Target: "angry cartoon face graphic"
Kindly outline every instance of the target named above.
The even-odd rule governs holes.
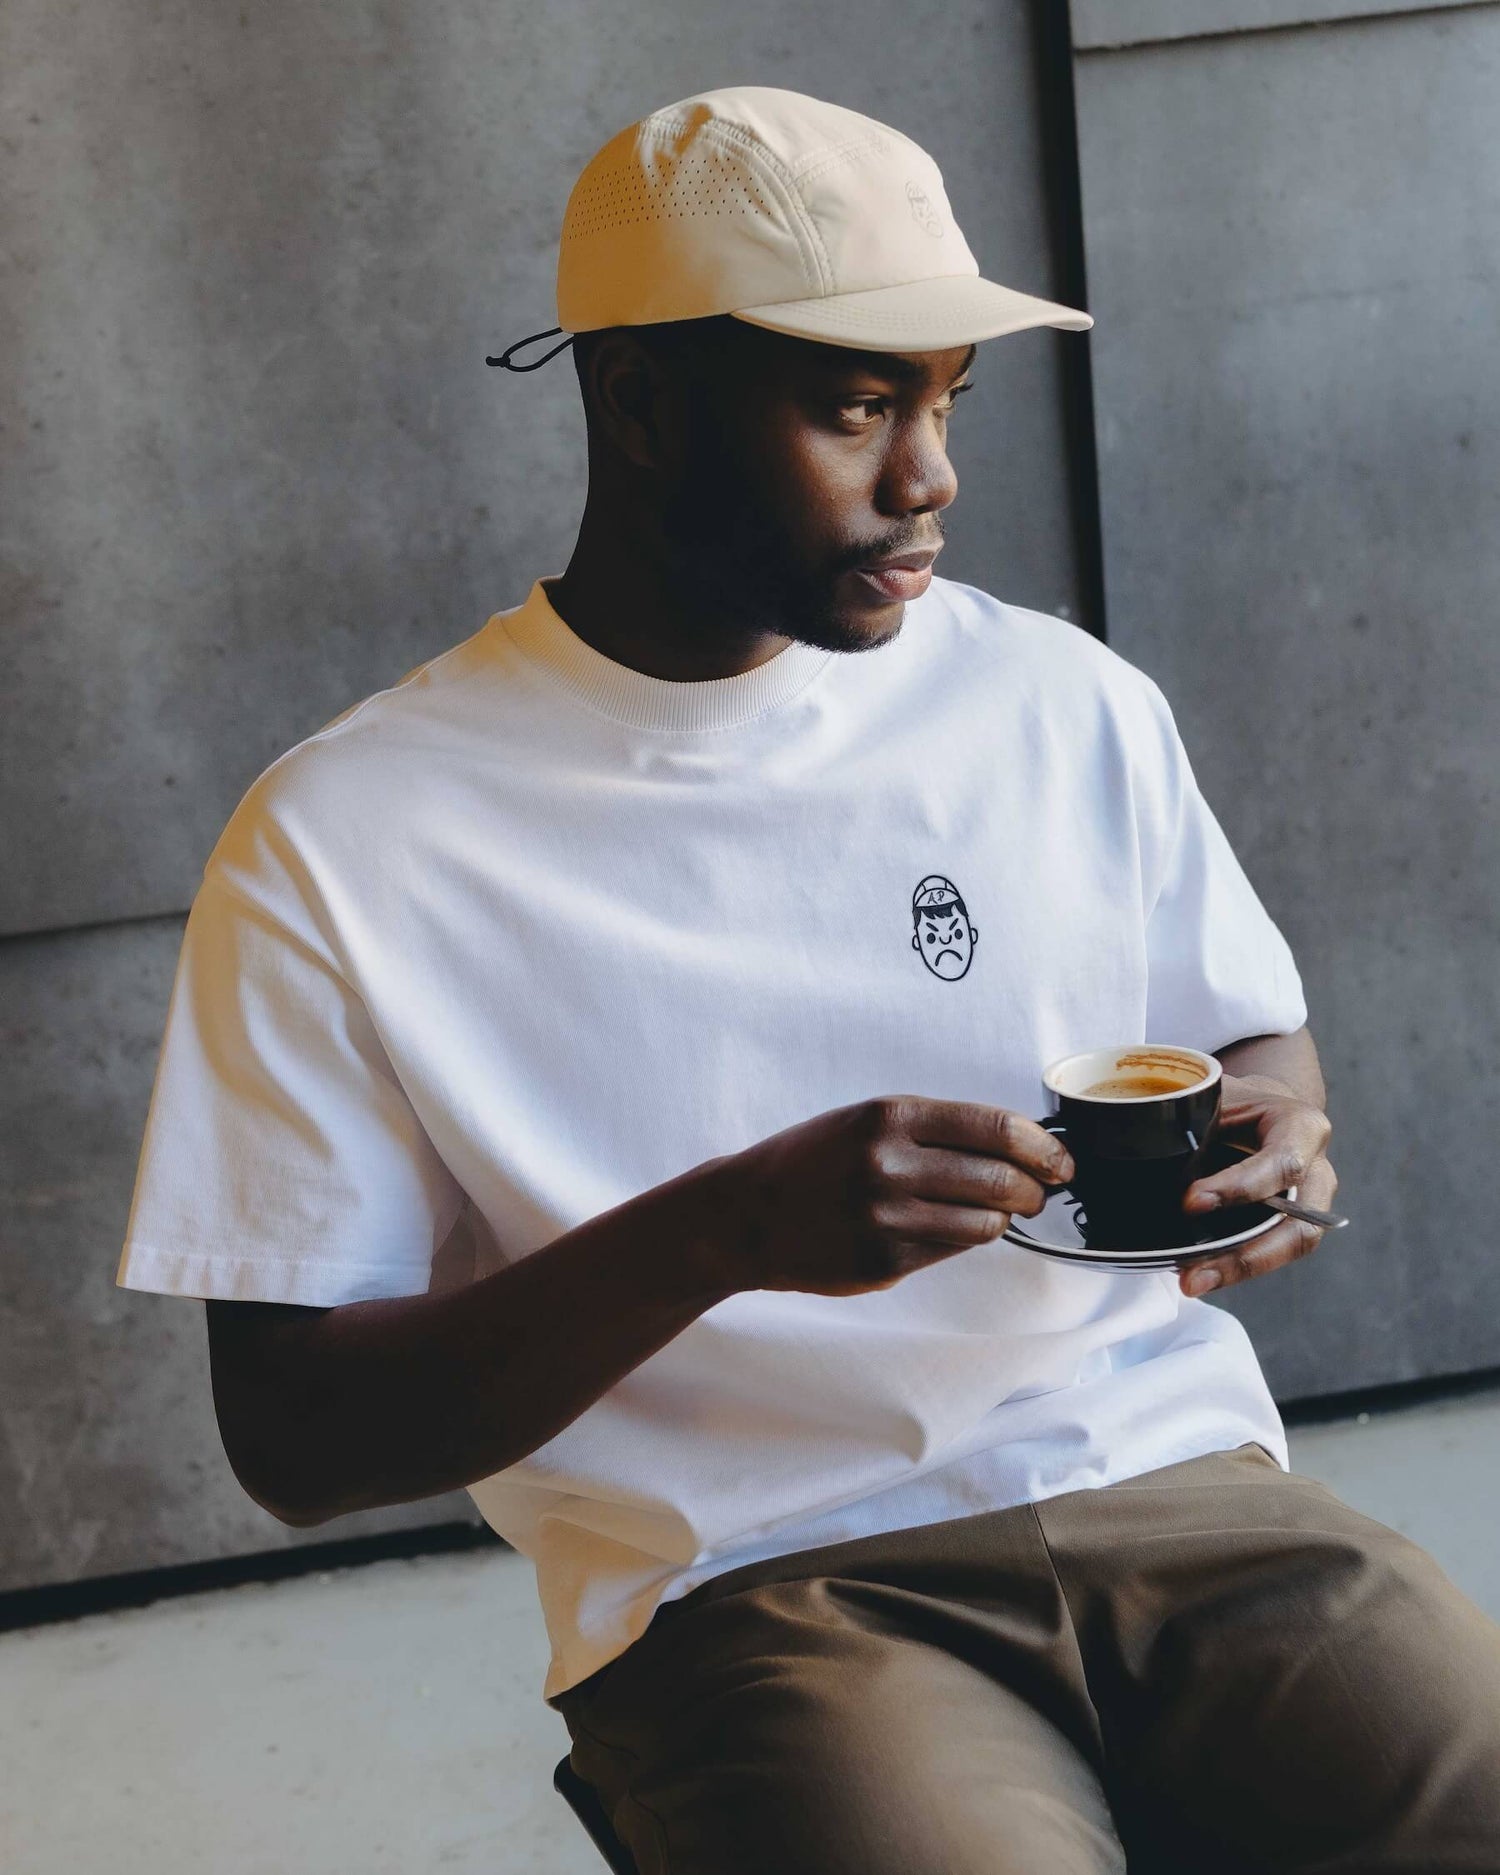
[[[921,880],[913,893],[912,906],[914,929],[912,944],[931,973],[946,980],[956,980],[967,973],[979,932],[970,921],[962,898],[951,881],[940,875],[930,875]]]

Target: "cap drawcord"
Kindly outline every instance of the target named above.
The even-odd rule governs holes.
[[[490,366],[499,366],[515,372],[529,371],[538,368],[571,344],[574,335],[570,334],[561,344],[530,364],[514,364],[510,362],[512,354],[525,345],[563,330],[559,327],[548,329],[518,341],[498,357],[486,357],[485,363]]]

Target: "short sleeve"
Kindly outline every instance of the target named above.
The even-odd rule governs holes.
[[[466,1197],[440,1159],[399,1083],[366,1008],[312,920],[284,892],[253,895],[209,869],[184,926],[116,1286],[185,1296],[334,1306],[354,1300],[427,1292],[435,1253],[464,1208]]]
[[[1300,976],[1288,943],[1264,907],[1200,789],[1170,709],[1159,688],[1147,680],[1153,721],[1152,754],[1161,766],[1150,793],[1161,807],[1155,885],[1148,903],[1146,929],[1148,976],[1146,1039],[1215,1051],[1254,1035],[1293,1033],[1307,1022],[1307,1008]]]

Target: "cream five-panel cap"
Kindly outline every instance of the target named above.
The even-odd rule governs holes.
[[[849,347],[898,351],[943,350],[1041,325],[1082,332],[1094,324],[1089,314],[985,279],[953,216],[936,161],[904,133],[850,109],[784,88],[747,86],[708,90],[659,109],[616,134],[586,165],[569,195],[561,235],[557,284],[558,331],[572,334],[609,326],[650,324],[728,314],[772,330]]]

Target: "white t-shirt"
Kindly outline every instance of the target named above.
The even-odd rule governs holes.
[[[1298,969],[1199,791],[1164,695],[1150,678],[1078,627],[936,576],[891,643],[854,655],[793,645],[750,673],[697,683],[655,679],[604,657],[570,631],[536,580],[526,601],[286,752],[251,785],[210,856],[185,929],[117,1282],[159,1293],[331,1306],[478,1279],[688,1168],[848,1102],[903,1091],[1045,1113],[1042,1068],[1073,1050],[1151,1040],[1213,1050],[1306,1021]],[[794,1550],[1043,1498],[1255,1440],[1287,1463],[1282,1427],[1243,1328],[1163,1275],[1064,1267],[997,1239],[859,1297],[749,1291],[715,1305],[527,1459],[469,1488],[488,1524],[533,1561],[553,1651],[544,1697],[578,1683],[641,1635],[655,1607],[725,1569]],[[965,918],[946,963],[918,943],[957,896]]]

